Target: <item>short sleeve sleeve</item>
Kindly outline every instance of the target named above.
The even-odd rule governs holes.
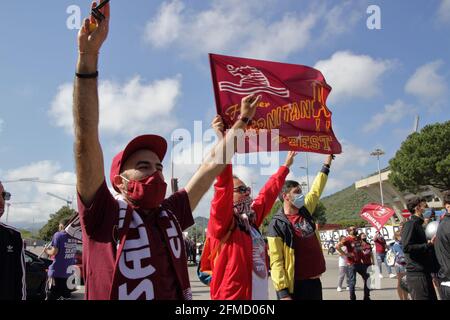
[[[191,209],[188,195],[186,191],[183,189],[173,194],[169,197],[163,201],[162,206],[163,208],[168,210],[172,212],[176,216],[182,230],[184,230],[188,228],[194,224],[193,215]]]
[[[106,181],[104,181],[97,191],[94,198],[93,202],[90,207],[86,207],[82,201],[78,193],[78,207],[81,225],[84,232],[89,236],[97,234],[100,229],[105,226],[109,226],[115,219],[119,208],[119,206],[106,185]]]

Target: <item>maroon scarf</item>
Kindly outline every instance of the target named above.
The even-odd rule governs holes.
[[[117,248],[116,257],[116,261],[110,295],[111,300],[136,300],[142,296],[147,300],[151,300],[155,299],[154,286],[151,279],[156,270],[152,264],[142,268],[139,259],[144,259],[150,257],[150,250],[147,229],[138,213],[126,204],[122,197],[118,197],[118,201],[120,206],[119,217],[119,237],[120,241]],[[164,238],[169,255],[176,274],[178,285],[182,292],[180,299],[187,300],[192,300],[192,296],[187,267],[187,261],[181,229],[175,215],[167,210],[162,210],[159,214],[157,220],[157,226]],[[133,255],[127,258],[137,262],[132,264],[139,267],[131,270],[125,263],[125,257],[128,250],[133,251]],[[130,229],[138,229],[140,239],[129,239]],[[133,248],[141,248],[138,250]]]

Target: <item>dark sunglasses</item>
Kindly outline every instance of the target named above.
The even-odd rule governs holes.
[[[241,194],[250,193],[251,189],[252,188],[244,186],[240,186],[235,188],[234,187],[234,192],[237,192]]]
[[[11,196],[12,195],[8,192],[4,191],[2,193],[2,198],[6,201],[10,200]]]

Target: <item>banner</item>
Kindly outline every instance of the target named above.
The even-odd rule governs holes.
[[[256,114],[246,132],[247,139],[254,134],[266,133],[272,141],[276,141],[275,145],[279,151],[293,150],[329,154],[341,154],[341,146],[334,134],[332,128],[331,112],[326,105],[326,101],[331,89],[320,71],[306,66],[210,54],[211,69],[217,109],[217,113],[222,116],[226,128],[230,128],[238,119],[242,98],[250,94],[262,95],[262,99],[257,108]],[[255,143],[249,142],[245,152],[266,151],[271,151],[271,143],[263,147],[259,141]]]
[[[363,207],[360,213],[361,218],[367,221],[374,227],[379,231],[389,219],[395,214],[394,210],[388,207],[375,203],[369,203]]]
[[[357,229],[359,233],[365,233],[369,242],[369,243],[373,244],[376,233],[378,230],[383,235],[389,245],[391,243],[394,241],[394,233],[400,230],[400,226],[397,225],[395,226],[386,225],[379,230],[373,227],[363,227]],[[334,247],[338,243],[341,236],[347,237],[349,235],[346,229],[337,229],[335,230],[319,231],[321,243],[323,249],[327,249],[330,247],[330,243],[333,243]]]
[[[69,224],[65,227],[65,231],[71,236],[81,242],[82,240],[82,233],[80,221],[79,216],[77,213],[68,223]]]

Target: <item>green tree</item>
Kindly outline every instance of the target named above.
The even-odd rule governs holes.
[[[319,202],[313,214],[312,215],[315,220],[319,225],[323,225],[327,223],[326,210],[326,208],[323,203],[319,201]]]
[[[268,226],[274,215],[280,210],[282,206],[282,202],[278,200],[274,203],[274,204],[269,213],[263,222],[263,223],[260,229],[261,229],[261,233],[265,236],[267,236]]]
[[[420,187],[429,185],[441,190],[450,190],[450,121],[425,126],[421,131],[410,135],[403,143],[393,159],[389,161],[391,172],[388,179],[401,191],[408,191],[413,193],[417,193]]]
[[[39,238],[44,240],[46,241],[50,241],[55,233],[58,231],[59,222],[63,219],[67,218],[69,219],[74,216],[77,212],[67,206],[64,206],[55,213],[51,214],[50,213],[50,218],[46,225],[43,226],[39,231]]]

